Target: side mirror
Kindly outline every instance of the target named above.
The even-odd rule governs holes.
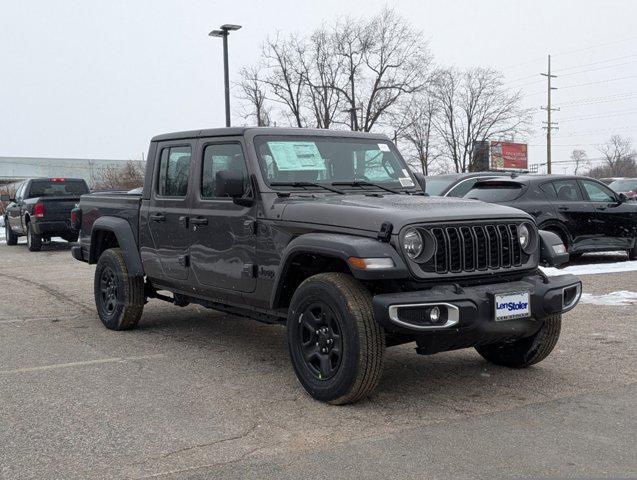
[[[419,172],[415,172],[414,175],[424,194],[425,192],[426,194],[426,176],[423,174]]]
[[[16,200],[13,198],[9,195],[5,194],[1,194],[0,197],[0,202],[13,202]]]
[[[239,170],[226,170],[217,172],[215,178],[215,191],[217,197],[229,197],[234,199],[235,203],[244,204],[242,197],[243,197],[246,191],[245,184],[245,174]]]
[[[624,203],[628,201],[629,200],[628,196],[624,193],[620,193],[617,195],[617,199],[619,203]]]
[[[552,232],[544,230],[538,230],[541,245],[540,254],[540,263],[545,266],[557,268],[569,262],[569,255],[564,244],[559,236]]]

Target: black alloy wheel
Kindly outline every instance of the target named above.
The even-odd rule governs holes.
[[[319,301],[309,305],[299,317],[300,327],[297,331],[298,341],[296,345],[307,369],[319,380],[326,380],[332,378],[340,366],[343,353],[342,331],[339,318],[325,302]]]
[[[115,272],[108,266],[102,270],[100,278],[100,293],[102,306],[106,315],[111,316],[113,315],[116,309],[118,300],[117,295],[117,282]]]

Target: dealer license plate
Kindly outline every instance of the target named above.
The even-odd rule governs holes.
[[[495,294],[494,296],[495,310],[495,321],[502,321],[529,317],[531,314],[529,296],[529,292],[515,292],[517,293]]]

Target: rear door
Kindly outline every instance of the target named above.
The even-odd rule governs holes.
[[[594,207],[594,217],[593,222],[599,246],[603,247],[607,246],[612,248],[625,249],[630,248],[635,234],[635,227],[637,223],[637,205],[618,202],[614,192],[600,182],[588,179],[583,179],[579,181],[588,200]]]
[[[585,247],[592,242],[596,234],[596,230],[593,223],[594,215],[594,208],[587,199],[584,199],[577,180],[566,178],[550,182],[555,191],[555,196],[550,200],[556,210],[556,217],[565,224],[570,234],[572,243],[569,247],[573,247],[574,250]]]
[[[244,153],[245,149],[240,140],[235,137],[201,139],[197,151],[197,168],[194,192],[190,213],[191,227],[191,268],[199,287],[204,291],[227,290],[243,292],[255,291],[256,283],[255,267],[256,263],[256,201],[252,206],[237,205],[232,198],[220,196],[215,183],[216,173],[226,170],[238,170],[244,174],[246,195],[252,195]]]
[[[188,221],[191,167],[191,160],[194,141],[186,140],[173,143],[169,142],[159,143],[157,150],[157,157],[149,205],[148,217],[149,229],[157,259],[158,258],[165,278],[183,280],[188,279],[189,267],[188,249],[189,245],[189,229]]]

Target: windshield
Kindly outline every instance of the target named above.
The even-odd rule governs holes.
[[[625,192],[637,190],[637,179],[625,179],[623,180],[616,180],[610,183],[608,186],[617,192]]]
[[[254,142],[263,176],[268,184],[299,182],[308,182],[329,184],[337,182],[370,182],[399,189],[405,187],[413,188],[415,184],[404,162],[398,155],[393,145],[389,141],[371,139],[310,136],[257,136]]]
[[[493,183],[487,183],[485,184],[477,184],[473,189],[469,191],[465,197],[466,198],[479,200],[490,203],[498,203],[505,202],[517,199],[522,193],[522,185],[514,183],[503,183],[499,184]]]
[[[75,180],[59,179],[36,180],[32,181],[29,191],[29,198],[52,196],[79,196],[90,192],[85,181],[83,180]]]
[[[426,193],[432,196],[437,196],[441,195],[444,190],[458,179],[454,177],[444,177],[428,176],[426,179]]]

